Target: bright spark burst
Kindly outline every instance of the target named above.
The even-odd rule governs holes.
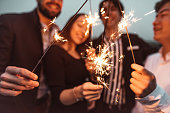
[[[96,56],[95,52],[95,48],[94,50],[92,46],[92,41],[90,44],[91,45],[87,47],[90,48],[86,50],[88,53],[87,58],[88,60],[93,62],[95,66],[96,67],[91,67],[89,68],[94,68],[96,77],[98,83],[103,85],[108,89],[109,89],[108,86],[108,85],[105,81],[104,77],[109,75],[111,71],[111,69],[113,65],[113,63],[111,61],[112,57],[113,59],[114,52],[111,52],[109,48],[111,48],[109,47],[115,44],[113,43],[109,46],[108,46],[104,44],[103,47],[100,45],[97,47],[99,50],[99,52]]]
[[[85,34],[86,36],[89,32],[90,28],[90,26],[95,26],[99,24],[97,23],[100,19],[99,20],[99,16],[96,12],[94,16],[93,17],[90,11],[89,15],[91,16],[87,16],[86,14],[86,18],[83,22],[84,25],[87,21],[87,30],[86,30]]]
[[[104,44],[103,48],[100,44],[98,47],[99,49],[99,53],[95,58],[94,56],[90,57],[88,57],[90,61],[91,59],[94,63],[96,67],[95,68],[95,74],[98,75],[102,75],[100,76],[105,75],[109,75],[110,73],[111,68],[113,65],[113,63],[109,60],[113,58],[113,52],[110,51],[108,46]]]
[[[100,21],[99,16],[96,12],[94,15],[94,16],[90,13],[88,14],[91,16],[86,16],[86,19],[88,24],[92,24],[94,26],[99,24],[96,22]]]
[[[99,47],[99,53],[95,60],[94,61],[95,65],[96,63],[96,74],[103,75],[109,75],[111,71],[111,69],[113,65],[112,61],[111,63],[111,59],[112,59],[114,55],[113,51],[110,51],[109,47],[114,45],[114,43],[113,43],[109,46],[108,46],[104,44],[103,47],[101,45],[97,46]]]
[[[68,40],[66,39],[65,38],[60,36],[57,31],[56,33],[55,31],[54,38],[57,42],[66,42]]]
[[[122,12],[124,15],[124,16],[120,22],[119,21],[118,28],[118,33],[120,34],[124,33],[123,32],[126,28],[131,26],[131,24],[135,23],[140,20],[142,20],[142,18],[140,18],[134,17],[134,12],[132,9],[131,13],[130,11],[128,15],[124,14],[125,12],[124,11]]]

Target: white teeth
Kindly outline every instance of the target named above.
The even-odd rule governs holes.
[[[51,5],[52,10],[53,9],[56,9],[56,6],[55,5]]]

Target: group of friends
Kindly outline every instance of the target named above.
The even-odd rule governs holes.
[[[0,99],[0,112],[3,113],[142,113],[154,113],[159,112],[170,113],[170,73],[169,69],[170,65],[170,0],[161,0],[155,4],[156,16],[153,25],[154,35],[154,39],[162,45],[158,53],[157,50],[144,41],[136,34],[129,34],[132,44],[132,48],[135,55],[135,64],[130,50],[129,41],[126,34],[118,35],[118,25],[122,18],[122,10],[124,10],[123,4],[118,0],[103,0],[99,5],[99,14],[105,28],[104,32],[97,38],[93,40],[91,38],[91,28],[86,26],[89,24],[85,21],[87,14],[81,13],[71,17],[66,24],[65,30],[61,31],[57,25],[51,22],[55,17],[57,18],[61,12],[63,4],[63,0],[37,0],[37,7],[31,12],[19,14],[5,14],[0,16]],[[106,44],[114,54],[110,61],[114,64],[110,71],[110,75],[105,78],[106,85],[108,83],[108,88],[101,84],[97,84],[93,78],[95,77],[95,65],[93,60],[84,59],[81,54],[87,52],[87,58],[91,56],[88,53],[88,45],[91,40],[93,43],[93,49],[90,50],[94,52],[94,58],[98,53],[97,45]],[[54,33],[57,32],[68,41],[53,43],[54,39]],[[50,47],[43,59],[33,73],[32,71],[43,54],[50,45]],[[106,13],[100,13],[101,9]],[[47,27],[46,31],[42,30]],[[120,59],[123,54],[124,58]],[[110,17],[106,19],[107,15]]]

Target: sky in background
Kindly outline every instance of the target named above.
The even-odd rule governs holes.
[[[132,24],[130,28],[128,28],[128,31],[131,33],[136,33],[142,38],[145,40],[149,41],[153,41],[153,37],[152,22],[153,22],[155,17],[155,13],[149,14],[151,15],[143,16],[147,13],[153,10],[154,10],[154,6],[157,1],[160,1],[158,0],[121,0],[125,8],[126,13],[131,12],[129,11],[134,10],[134,16],[138,18],[142,18],[142,20],[141,20],[136,23]],[[36,0],[0,0],[0,14],[10,13],[14,13],[16,12],[18,13],[32,11],[36,6]],[[76,13],[76,12],[85,1],[86,0],[62,0],[64,1],[63,8],[61,15],[56,19],[56,24],[62,29],[69,18],[70,17],[74,14]],[[103,31],[103,25],[99,21],[100,24],[94,27],[93,28],[93,37],[98,37]],[[91,0],[93,14],[98,12],[98,8],[99,4],[102,0]],[[90,10],[90,4],[89,0],[86,5],[82,9],[80,12],[82,12],[88,14]]]

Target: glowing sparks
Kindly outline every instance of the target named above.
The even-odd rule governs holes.
[[[105,14],[104,8],[101,8],[100,12],[102,15]]]
[[[91,16],[87,16],[86,19],[88,23],[88,24],[92,24],[94,26],[99,24],[97,23],[100,19],[99,20],[99,16],[96,12],[94,16],[92,16],[91,12],[89,15]]]
[[[88,14],[91,16],[87,16],[86,14],[86,18],[83,22],[83,24],[87,23],[87,29],[85,33],[85,35],[88,35],[90,30],[90,26],[94,26],[98,25],[97,21],[101,20],[99,18],[99,16],[96,12],[94,16],[93,17],[91,13]]]
[[[138,21],[143,19],[141,18],[134,17],[134,12],[132,9],[131,13],[130,11],[128,15],[124,14],[124,11],[122,12],[124,15],[124,16],[120,22],[119,22],[118,26],[118,30],[119,34],[122,34],[124,30],[128,27],[130,27],[132,23],[136,23]]]
[[[110,51],[108,46],[104,45],[102,48],[100,44],[99,46],[99,52],[98,56],[94,59],[94,63],[96,64],[96,74],[103,75],[109,75],[110,73],[111,68],[113,65],[113,64],[110,60],[113,56],[113,52]]]
[[[125,56],[126,55],[120,55],[119,60],[119,62],[123,60]]]
[[[99,76],[97,76],[97,81],[98,83],[103,85],[108,89],[109,89],[108,86],[109,85],[105,82],[104,78],[103,78]]]
[[[144,15],[145,16],[146,16],[155,12],[155,10],[153,10],[149,12]]]
[[[90,43],[89,49],[85,50],[87,51],[87,60],[90,60],[88,61],[93,62],[93,66],[92,67],[88,67],[94,70],[95,72],[96,78],[98,83],[103,85],[108,89],[109,89],[108,86],[107,82],[106,84],[105,81],[105,76],[106,76],[110,75],[111,69],[113,65],[113,63],[111,61],[112,57],[113,59],[114,52],[111,52],[110,50],[110,46],[113,46],[114,43],[113,43],[109,46],[108,46],[104,44],[103,46],[99,45],[98,46],[97,48],[99,49],[98,53],[99,52],[96,56],[95,50],[96,49],[92,48],[92,44]]]
[[[93,61],[93,62],[95,65],[95,74],[98,75],[102,75],[100,76],[105,75],[109,75],[110,73],[111,68],[113,65],[113,63],[109,60],[113,58],[113,52],[110,51],[108,46],[106,45],[103,46],[103,48],[100,44],[98,47],[99,49],[99,53],[98,55],[92,54],[95,52],[92,52],[88,51],[91,56],[88,56],[88,59],[92,61]]]
[[[118,88],[116,89],[116,93],[115,102],[117,102],[118,104],[120,97],[120,89]]]
[[[44,33],[45,32],[46,32],[50,25],[55,24],[56,17],[51,21],[50,22],[47,26],[42,29]]]
[[[63,37],[62,37],[56,32],[55,31],[54,38],[57,42],[61,41],[59,42],[66,42],[67,40]]]

